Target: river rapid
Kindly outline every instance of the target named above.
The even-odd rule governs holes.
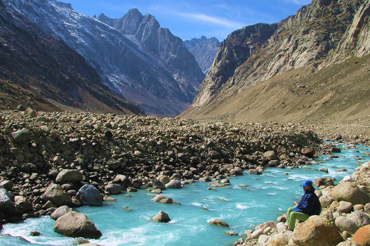
[[[118,201],[104,203],[102,207],[85,207],[77,208],[76,211],[86,214],[89,218],[104,235],[98,240],[88,240],[92,243],[111,246],[122,245],[230,245],[237,240],[239,236],[229,236],[224,232],[232,231],[242,235],[244,231],[264,222],[276,219],[279,215],[284,214],[288,207],[292,206],[294,201],[299,200],[303,193],[300,184],[307,179],[315,180],[320,177],[334,177],[337,183],[345,176],[352,174],[357,166],[356,162],[363,163],[370,160],[367,147],[358,145],[354,146],[340,145],[342,152],[337,154],[339,158],[328,159],[325,155],[315,160],[317,164],[295,169],[268,168],[262,175],[249,175],[246,171],[242,176],[230,177],[231,185],[223,188],[215,188],[215,190],[208,190],[208,183],[197,182],[187,185],[178,190],[164,190],[162,194],[172,198],[182,205],[162,204],[156,203],[151,201],[153,194],[145,190],[131,193],[124,193],[112,196]],[[18,224],[6,224],[0,233],[13,236],[0,236],[0,245],[50,245],[74,245],[75,238],[65,237],[53,231],[54,222],[48,215],[40,218],[28,219]],[[168,223],[157,223],[149,220],[161,210],[167,213],[172,220]],[[207,223],[214,218],[220,219],[229,224],[231,228],[217,227]],[[42,234],[37,237],[30,236],[30,231],[37,231]],[[328,168],[328,173],[317,171],[321,168]],[[336,172],[340,169],[346,169],[347,171]],[[31,243],[16,237],[22,237]]]

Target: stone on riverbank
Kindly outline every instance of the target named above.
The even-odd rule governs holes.
[[[15,205],[12,197],[10,194],[6,189],[0,189],[0,211],[5,212],[15,212]]]
[[[289,245],[306,246],[311,246],[313,245],[318,246],[322,246],[335,245],[344,240],[338,230],[333,226],[329,220],[324,217],[316,216],[311,216],[308,220],[298,225],[293,232],[293,236],[289,244]]]
[[[105,186],[105,191],[109,194],[116,194],[120,193],[123,187],[120,184],[110,183],[109,184]]]
[[[173,179],[175,180],[172,180],[164,186],[167,188],[168,189],[180,189],[181,187],[181,182],[179,180]]]
[[[55,183],[63,184],[71,182],[72,183],[81,181],[83,177],[82,173],[81,173],[76,169],[63,169],[57,176],[55,180],[57,182]]]
[[[338,202],[343,201],[351,202],[353,204],[365,204],[370,202],[370,198],[368,194],[362,190],[360,190],[356,184],[348,181],[349,182],[344,182],[339,184],[332,189],[331,195],[334,199],[338,201]]]
[[[76,195],[76,198],[80,201],[82,205],[93,206],[101,206],[103,202],[103,199],[99,191],[95,186],[87,184],[86,184],[80,188]]]
[[[10,142],[21,143],[25,142],[29,140],[31,136],[31,132],[27,129],[24,129],[8,134],[8,138]]]
[[[356,242],[362,246],[365,246],[370,245],[370,225],[367,225],[362,227],[358,230],[356,232],[352,238],[352,241]]]
[[[73,211],[71,211],[66,214],[62,216],[57,219],[54,225],[54,231],[69,237],[77,237],[92,238],[97,239],[102,236],[101,232],[96,228],[93,222],[89,221],[86,215]]]
[[[170,221],[172,219],[170,219],[168,214],[162,211],[161,211],[151,219],[151,221],[160,222],[166,223]]]
[[[41,197],[41,199],[45,202],[49,200],[58,207],[64,205],[66,205],[71,206],[72,204],[71,198],[68,195],[61,187],[60,185],[51,183],[53,184],[51,184],[49,185],[44,193]]]

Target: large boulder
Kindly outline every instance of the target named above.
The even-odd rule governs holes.
[[[103,202],[103,199],[98,189],[94,186],[89,184],[86,184],[80,188],[76,195],[76,198],[80,201],[82,205],[93,206],[101,206]]]
[[[13,199],[13,198],[8,192],[6,189],[1,188],[0,191],[0,211],[5,212],[15,212],[15,205]]]
[[[80,181],[83,179],[83,175],[76,169],[63,169],[57,176],[55,180],[56,184],[57,183],[63,184],[71,182],[71,183]]]
[[[362,227],[356,231],[356,232],[352,238],[352,241],[356,242],[362,246],[366,246],[370,245],[370,225],[365,225],[367,226]]]
[[[313,246],[311,245],[320,246],[327,246],[336,245],[343,240],[343,239],[340,233],[332,224],[328,219],[322,216],[311,216],[308,220],[298,225],[294,231],[292,238],[289,245],[306,246]]]
[[[334,180],[332,178],[328,178],[320,177],[322,178],[317,178],[313,183],[316,187],[325,186],[334,186]]]
[[[86,215],[73,211],[71,211],[66,214],[62,216],[57,219],[54,225],[54,231],[69,237],[77,237],[92,238],[97,239],[102,236],[101,232],[96,228],[93,222],[89,221]]]
[[[71,211],[72,211],[72,209],[65,205],[63,206],[62,206],[56,209],[50,216],[53,220],[57,220],[60,217],[66,214]]]
[[[48,200],[58,207],[64,205],[68,205],[68,206],[72,205],[72,203],[71,199],[67,193],[62,189],[60,185],[52,183],[52,184],[49,185],[44,193],[41,197],[42,200],[46,202]]]
[[[335,200],[340,201],[345,201],[350,202],[353,204],[365,204],[370,202],[370,198],[367,193],[360,189],[358,187],[355,183],[349,182],[343,182],[334,187],[331,193],[331,195]]]
[[[160,203],[169,204],[179,204],[179,203],[175,201],[171,198],[167,197],[163,195],[156,195],[152,200],[152,201]]]
[[[169,215],[166,213],[162,211],[161,211],[150,220],[152,221],[158,222],[162,222],[166,223],[170,221]]]

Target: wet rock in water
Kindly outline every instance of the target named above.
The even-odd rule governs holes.
[[[73,208],[69,208],[69,207],[65,205],[63,206],[62,206],[56,209],[50,216],[53,220],[57,220],[60,217],[73,210],[71,209]]]
[[[168,214],[162,211],[161,211],[151,219],[151,221],[160,222],[166,223],[170,221],[172,219],[170,219]]]
[[[93,222],[89,221],[86,215],[73,211],[71,211],[66,214],[62,216],[57,219],[54,225],[54,231],[69,237],[77,237],[92,238],[97,239],[102,236],[101,232],[96,228]]]
[[[238,233],[237,233],[233,231],[228,231],[224,232],[224,233],[230,236],[238,236]]]
[[[67,193],[62,189],[60,185],[56,184],[50,184],[47,188],[43,195],[42,194],[41,199],[45,202],[49,200],[58,207],[64,205],[68,205],[69,207],[72,203],[71,199]]]
[[[113,183],[109,183],[106,187],[105,185],[105,191],[109,194],[116,194],[120,193],[123,187],[121,185]]]
[[[317,178],[313,183],[316,187],[325,186],[334,186],[334,180],[331,178],[325,178],[321,177],[323,178]]]
[[[214,219],[210,221],[209,220],[209,224],[219,226],[225,227],[229,227],[229,225],[225,222],[219,219]]]
[[[71,182],[71,183],[81,181],[83,178],[83,176],[81,172],[80,172],[76,169],[63,169],[57,176],[55,180],[57,182],[55,183],[63,184]]]
[[[179,203],[175,201],[171,198],[167,197],[163,195],[156,195],[152,200],[152,201],[166,204],[179,204]]]
[[[260,175],[263,173],[259,170],[261,169],[250,169],[248,172],[248,174],[256,175]]]
[[[370,245],[370,225],[367,225],[363,227],[359,229],[358,229],[352,238],[352,241],[356,242],[362,246],[365,246]]]
[[[27,129],[23,129],[12,133],[8,134],[8,139],[12,142],[18,143],[22,143],[27,141],[29,140],[31,136],[31,132]]]
[[[15,212],[15,204],[14,204],[12,196],[8,192],[6,189],[0,189],[0,211],[5,212]]]
[[[324,217],[316,216],[311,216],[308,220],[304,222],[299,224],[294,230],[292,240],[291,238],[290,244],[295,243],[291,245],[312,246],[312,245],[319,246],[335,245],[344,240],[343,239],[342,236],[332,223],[328,219]]]
[[[301,155],[302,154],[309,158],[313,158],[315,154],[315,150],[312,148],[305,147],[305,149],[304,147],[301,151]]]
[[[324,172],[328,173],[328,169],[326,168],[321,168],[318,170]]]
[[[88,184],[86,184],[80,188],[76,195],[76,198],[80,201],[82,205],[93,206],[101,206],[103,202],[102,196],[101,196],[99,191],[95,186]]]
[[[355,183],[349,182],[343,182],[334,187],[331,193],[331,195],[335,200],[340,201],[345,201],[350,202],[353,204],[365,204],[370,202],[370,200],[369,195],[365,192],[359,189]]]
[[[30,234],[32,236],[39,236],[42,234],[40,232],[36,231],[31,231]]]
[[[173,179],[175,180],[172,180],[164,186],[167,188],[168,189],[180,189],[181,187],[181,182],[179,180]]]

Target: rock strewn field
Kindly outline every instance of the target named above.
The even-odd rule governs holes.
[[[23,111],[0,111],[0,179],[4,202],[0,200],[0,223],[14,222],[18,220],[52,213],[58,207],[63,205],[78,206],[86,203],[85,193],[92,192],[89,203],[96,205],[102,204],[96,196],[100,191],[101,197],[121,192],[122,190],[135,191],[135,189],[156,188],[156,192],[171,186],[178,187],[180,180],[182,185],[187,182],[212,180],[213,186],[228,184],[227,177],[234,175],[242,175],[242,170],[251,169],[250,173],[260,173],[265,166],[294,167],[299,165],[312,163],[315,152],[321,148],[322,141],[312,132],[299,125],[289,124],[230,124],[219,122],[209,122],[153,117],[124,116],[113,114],[103,114],[56,112],[52,113],[36,112],[31,109]]]

